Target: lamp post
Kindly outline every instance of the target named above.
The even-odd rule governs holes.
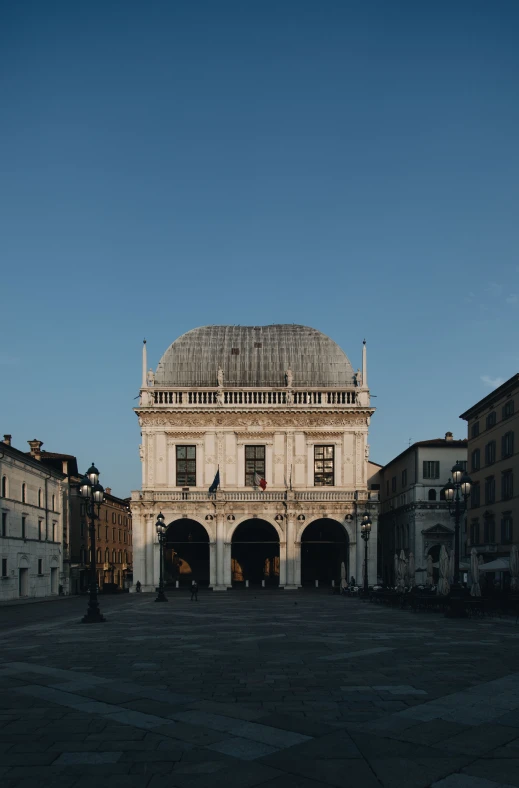
[[[167,602],[168,600],[164,593],[163,574],[163,559],[164,547],[166,540],[166,530],[165,519],[161,512],[159,513],[156,524],[156,528],[158,537],[160,557],[159,558],[160,564],[159,585],[157,599],[154,601],[159,602]]]
[[[458,588],[459,584],[460,539],[459,535],[461,515],[466,511],[468,498],[470,494],[472,481],[461,464],[457,462],[451,470],[452,476],[443,489],[444,494],[449,506],[449,512],[454,515],[455,521],[454,567],[454,586]]]
[[[369,514],[367,512],[362,516],[361,525],[361,537],[364,541],[365,545],[364,570],[364,595],[368,596],[368,541],[369,541],[372,524]]]
[[[106,621],[99,608],[97,593],[96,552],[96,536],[95,523],[96,519],[100,519],[100,507],[104,498],[104,489],[99,483],[99,472],[93,463],[81,480],[80,485],[80,494],[85,499],[87,516],[90,518],[90,547],[91,551],[90,560],[90,584],[89,601],[86,615],[82,619],[82,623],[98,623]]]

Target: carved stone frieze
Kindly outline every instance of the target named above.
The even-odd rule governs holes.
[[[318,412],[303,411],[299,412],[281,411],[253,413],[236,411],[220,411],[216,412],[200,411],[167,411],[163,412],[149,411],[141,411],[139,417],[143,425],[155,427],[206,428],[227,428],[234,429],[242,427],[245,431],[250,427],[273,428],[287,428],[294,427],[312,429],[325,429],[329,427],[343,427],[347,429],[358,427],[367,427],[367,420],[370,410],[364,413]]]

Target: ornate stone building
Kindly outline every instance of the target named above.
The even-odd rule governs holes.
[[[137,413],[141,430],[142,490],[132,492],[134,547],[134,583],[140,581],[144,590],[155,590],[159,576],[159,552],[154,524],[161,510],[168,525],[164,570],[167,583],[184,584],[193,578],[217,591],[248,583],[296,588],[304,584],[339,584],[342,561],[348,574],[360,581],[363,575],[364,544],[360,538],[360,518],[368,510],[373,523],[368,560],[368,582],[376,582],[376,558],[378,494],[368,492],[368,429],[372,413],[367,378],[366,347],[363,343],[362,371],[355,372],[343,351],[329,338],[314,329],[297,325],[254,326],[209,326],[195,329],[178,338],[165,352],[155,372],[147,371],[146,343],[143,347],[142,385]],[[218,490],[209,493],[209,488],[219,480]]]

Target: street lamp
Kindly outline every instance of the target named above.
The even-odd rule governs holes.
[[[364,595],[368,596],[368,541],[369,541],[372,524],[369,514],[367,512],[362,516],[361,523],[361,537],[365,543],[364,573]]]
[[[166,542],[166,530],[165,519],[161,512],[159,513],[156,524],[156,528],[158,537],[160,556],[160,567],[159,582],[158,595],[155,601],[158,602],[167,602],[168,600],[164,593],[163,574],[163,562],[164,546]]]
[[[100,507],[104,498],[104,489],[99,483],[99,472],[93,463],[81,480],[80,485],[80,494],[85,499],[87,516],[90,518],[90,547],[91,551],[90,560],[90,584],[89,601],[86,615],[82,619],[82,623],[97,623],[106,621],[99,608],[97,592],[96,549],[96,539],[95,520],[100,518]]]
[[[454,570],[453,586],[459,586],[460,541],[459,537],[460,521],[462,513],[466,511],[468,498],[470,494],[472,481],[461,464],[458,461],[451,470],[452,477],[443,488],[443,492],[446,500],[449,506],[449,511],[455,518]]]

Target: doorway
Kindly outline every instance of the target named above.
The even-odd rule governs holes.
[[[19,568],[19,597],[28,597],[28,568]]]
[[[180,586],[190,586],[192,580],[196,580],[199,586],[209,586],[210,580],[209,555],[209,536],[204,526],[194,520],[183,518],[170,524],[167,530],[164,554],[164,583],[174,585],[178,581]]]
[[[302,534],[301,541],[301,581],[303,586],[315,586],[315,580],[320,584],[331,586],[332,580],[338,587],[341,579],[341,564],[344,563],[346,580],[349,578],[349,566],[348,562],[349,542],[347,534],[343,526],[337,521],[328,518],[324,518],[313,522],[306,527]]]
[[[231,578],[233,587],[244,587],[247,580],[251,586],[279,587],[280,559],[279,535],[273,525],[264,520],[254,518],[245,521],[238,526],[233,533],[231,547]]]

